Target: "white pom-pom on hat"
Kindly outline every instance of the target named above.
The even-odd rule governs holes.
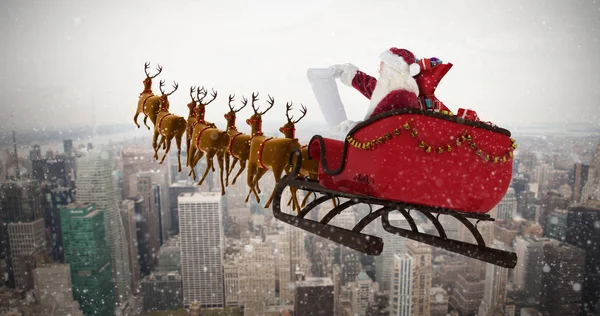
[[[384,51],[380,56],[380,58],[385,64],[399,72],[404,73],[408,73],[412,76],[416,76],[420,71],[420,66],[416,63],[416,59],[413,53],[405,49],[401,49],[393,47],[388,50]]]

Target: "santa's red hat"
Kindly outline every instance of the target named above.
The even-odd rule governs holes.
[[[388,50],[384,51],[380,56],[381,60],[388,66],[402,73],[410,73],[411,76],[416,76],[420,71],[420,66],[416,63],[416,59],[413,53],[405,49],[401,49],[393,47]]]

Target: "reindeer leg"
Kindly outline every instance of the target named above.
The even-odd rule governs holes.
[[[275,187],[276,187],[282,175],[283,171],[281,168],[279,168],[273,170],[273,174],[276,182]],[[276,188],[274,188],[267,202],[264,207],[268,209],[274,197],[275,189]]]
[[[225,167],[225,186],[228,186],[229,180],[229,173],[230,155],[228,150],[227,149],[223,151],[223,156]]]
[[[157,143],[158,135],[159,135],[158,131],[155,131],[153,136],[152,145],[152,146],[154,150],[154,158],[155,160],[158,159],[158,148]]]
[[[149,131],[150,129],[150,128],[147,124],[147,120],[148,116],[146,114],[143,121],[144,125],[148,128]]]
[[[236,181],[237,178],[239,177],[246,167],[246,164],[247,160],[239,160],[240,162],[240,168],[238,172],[235,176],[232,182],[232,185],[234,185]],[[234,157],[234,159],[233,163],[234,165],[237,160]],[[232,169],[233,170],[233,164],[231,170]]]
[[[137,121],[138,117],[140,113],[141,112],[137,111],[136,114],[135,114],[133,119],[135,124],[136,124],[137,128],[140,128],[140,126]]]
[[[198,185],[201,185],[205,179],[210,169],[214,168],[213,165],[213,160],[211,156],[207,153],[206,157],[207,165],[205,172],[203,176],[199,182]]]
[[[228,170],[228,175],[230,175],[238,161],[238,158],[233,157],[233,158]],[[232,184],[234,183],[233,181]]]
[[[224,176],[224,166],[223,168],[224,162],[224,157],[225,153],[224,152],[222,153],[217,153],[217,161],[219,166],[220,172],[219,170],[220,176],[220,180],[222,192],[222,195],[225,195]]]
[[[176,143],[178,150],[178,172],[180,172],[182,171],[181,164],[181,158],[180,160],[181,152],[181,148],[182,136],[181,134],[176,136]]]
[[[196,153],[192,160],[191,165],[193,169],[194,180],[196,180],[196,176],[195,167],[199,161],[204,155],[204,152],[198,149],[197,151],[196,149]]]
[[[171,143],[171,138],[167,138],[166,143],[166,149],[164,154],[160,162],[161,165],[169,152]]]
[[[260,168],[259,167],[254,177],[253,186],[253,188],[256,188],[261,178],[267,173],[268,169]],[[256,189],[255,190],[255,195],[257,199],[257,202],[260,202],[260,198],[258,196]]]
[[[190,146],[191,142],[191,138],[187,136],[186,137],[186,151],[188,154],[188,158],[189,156]],[[189,162],[190,162],[189,158],[187,159],[186,160],[186,166],[189,166]],[[189,174],[188,175],[189,177]]]
[[[186,166],[190,167],[190,172],[189,170],[188,176],[191,176],[193,173],[194,175],[194,181],[195,179],[195,173],[193,168],[192,167],[192,163],[195,157],[196,149],[197,148],[188,147],[187,152],[187,161]]]
[[[245,202],[246,203],[248,203],[250,195],[254,192],[256,199],[257,197],[257,201],[260,201],[259,197],[254,188],[254,177],[258,170],[256,162],[249,161],[248,165],[247,174],[247,184],[249,187],[249,191],[246,197]],[[237,174],[241,173],[241,171]]]

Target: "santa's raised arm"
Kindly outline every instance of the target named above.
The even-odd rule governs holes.
[[[420,108],[418,100],[419,91],[417,83],[413,77],[419,73],[420,68],[416,61],[414,54],[407,50],[393,47],[388,50],[384,51],[380,56],[381,61],[379,73],[379,78],[377,79],[359,70],[360,69],[352,64],[336,65],[329,67],[335,71],[335,77],[345,84],[356,89],[370,100],[369,106],[366,114],[364,120],[374,116],[394,109],[405,108]],[[343,122],[334,129],[339,133],[346,133],[359,122],[347,120]]]

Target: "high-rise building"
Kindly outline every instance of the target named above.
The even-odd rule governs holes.
[[[34,180],[26,180],[12,181],[13,180],[0,183],[0,222],[4,224],[0,226],[0,258],[8,258],[8,241],[7,224],[15,222],[31,222],[44,217],[44,212],[42,204],[43,196],[39,182]]]
[[[395,254],[394,257],[392,275],[392,282],[390,290],[390,315],[397,316],[408,316],[412,315],[413,300],[412,297],[413,261],[411,256],[405,253],[401,254]]]
[[[599,144],[594,154],[591,162],[588,169],[587,180],[583,189],[581,198],[581,202],[584,203],[589,200],[593,200],[600,201],[600,144]]]
[[[394,265],[394,255],[406,253],[406,243],[407,239],[384,231],[381,226],[376,226],[379,230],[377,235],[383,239],[384,243],[384,247],[382,253],[375,258],[376,274],[376,280],[380,287],[380,291],[389,292],[390,290],[391,271]],[[410,227],[404,216],[396,212],[389,214],[389,220],[390,224],[396,227],[406,229],[410,229]]]
[[[412,269],[413,274],[411,278],[411,293],[413,305],[412,310],[412,315],[419,316],[425,316],[430,314],[431,303],[430,300],[431,297],[430,292],[432,280],[432,275],[433,271],[432,264],[432,250],[430,246],[422,243],[412,241],[407,243],[407,252],[412,259],[413,268]]]
[[[508,269],[490,263],[486,263],[486,270],[484,294],[482,302],[480,306],[478,315],[494,315],[494,311],[505,306],[506,292],[506,285],[508,281]],[[510,249],[500,242],[494,242],[493,247],[496,249],[504,250],[506,251]]]
[[[524,294],[535,302],[539,302],[539,298],[541,287],[541,279],[544,256],[543,249],[544,244],[549,240],[546,238],[535,238],[527,236],[517,236],[515,244],[515,251],[519,259],[517,265],[513,271],[514,277],[513,277],[516,288],[523,291]]]
[[[468,315],[477,312],[484,294],[485,283],[485,279],[481,278],[479,271],[473,271],[476,273],[470,273],[471,271],[463,273],[459,273],[456,284],[449,301],[450,305],[460,313],[460,315]]]
[[[181,308],[183,306],[182,297],[182,278],[178,271],[172,271],[170,272],[156,272],[149,275],[144,278],[141,283],[142,308],[144,312],[157,310],[160,311],[169,310]]]
[[[125,230],[120,213],[120,208],[119,195],[112,175],[113,167],[112,153],[103,150],[89,152],[78,160],[77,181],[77,201],[83,203],[91,203],[95,204],[97,208],[103,210],[110,253],[113,277],[116,281],[114,285],[116,290],[115,293],[115,300],[120,302],[128,299],[131,294],[131,279],[128,246]]]
[[[600,302],[600,202],[597,206],[591,205],[580,205],[569,208],[566,227],[565,242],[585,251],[585,280],[583,284],[582,291],[583,312],[587,314],[596,313],[600,312],[596,307]]]
[[[223,277],[224,237],[222,222],[221,197],[220,193],[203,193],[184,193],[178,197],[179,201],[181,250],[181,257],[184,306],[188,306],[194,301],[198,301],[203,308],[221,308],[225,305]]]
[[[517,199],[513,188],[509,187],[505,195],[496,207],[497,209],[497,220],[506,220],[504,221],[512,220],[515,216],[517,212]]]
[[[295,316],[331,315],[333,315],[334,310],[333,301],[334,286],[331,278],[306,278],[306,280],[296,282],[296,291],[294,307]]]
[[[585,257],[585,251],[571,245],[554,240],[550,240],[544,247],[544,264],[541,277],[542,281],[540,302],[541,300],[541,305],[550,316],[576,316],[580,315],[582,299],[582,290],[584,279]]]
[[[134,289],[140,280],[140,270],[138,258],[139,254],[137,244],[137,231],[136,226],[135,203],[132,199],[122,200],[120,212],[122,222],[123,222],[126,239],[128,244],[127,248],[130,266],[131,280],[131,288]]]
[[[73,154],[73,141],[70,139],[67,139],[63,140],[63,148],[65,155],[70,156]]]
[[[28,275],[28,261],[31,260],[27,256],[43,251],[46,247],[44,220],[40,219],[29,222],[15,222],[8,224],[9,243],[11,252],[13,272],[14,272],[15,284],[17,288],[28,290],[30,289],[30,285],[27,279]]]
[[[35,307],[33,315],[60,315],[83,316],[83,312],[80,310],[78,302],[73,299],[72,289],[72,285],[70,269],[68,264],[46,264],[33,269],[33,279],[36,299],[39,305]]]
[[[378,284],[371,279],[363,270],[357,275],[353,284],[352,293],[352,309],[355,314],[361,315],[365,315],[367,309],[370,304],[374,303],[375,299],[375,293],[378,292]]]
[[[570,175],[569,179],[571,184],[572,193],[572,201],[576,203],[581,202],[581,198],[585,185],[587,182],[589,169],[589,165],[581,163],[576,163],[573,168]]]
[[[87,203],[79,204],[74,203],[61,209],[61,215],[65,260],[70,266],[74,297],[79,303],[86,315],[114,315],[115,305],[114,287],[110,251],[106,241],[107,239],[105,225],[105,211],[97,208],[94,204]]]
[[[182,193],[189,193],[198,192],[198,187],[194,184],[189,184],[185,181],[178,181],[178,182],[171,184],[169,188],[170,207],[169,208],[171,220],[171,229],[172,234],[177,235],[179,234],[178,201],[178,196]]]

